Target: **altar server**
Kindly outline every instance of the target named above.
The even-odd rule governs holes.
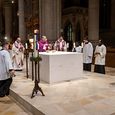
[[[7,42],[4,42],[2,46],[3,46],[3,48],[0,52],[0,97],[5,97],[3,96],[9,95],[9,89],[12,82],[12,77],[14,74],[13,66],[12,65],[12,61],[10,55],[8,51],[9,45]]]
[[[99,40],[98,46],[97,44],[94,54],[95,58],[95,63],[94,72],[105,74],[105,63],[106,51],[106,47],[103,43],[102,40]]]
[[[88,38],[85,38],[83,42],[83,70],[90,71],[91,71],[91,67],[93,54],[93,47],[91,42],[89,42]]]

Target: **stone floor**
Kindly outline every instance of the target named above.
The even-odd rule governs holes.
[[[6,96],[7,97],[1,98],[0,99],[0,115],[33,115],[29,112],[18,103],[13,100],[12,100],[11,96],[10,98]]]
[[[81,79],[76,80],[67,82],[52,84],[48,84],[41,81],[40,85],[43,90],[45,94],[44,98],[38,91],[38,93],[32,100],[31,98],[32,90],[34,86],[34,82],[31,81],[31,79],[26,79],[25,74],[22,72],[17,72],[16,75],[17,75],[14,79],[14,81],[11,88],[12,92],[14,92],[15,92],[14,98],[26,107],[30,104],[31,105],[36,109],[40,111],[42,113],[39,113],[33,112],[33,115],[44,115],[42,114],[49,115],[115,115],[115,68],[106,68],[107,74],[105,75],[95,73],[85,72],[83,74],[83,78]],[[3,114],[6,115],[17,115],[15,114]],[[29,110],[32,111],[29,105]],[[18,98],[19,95],[22,98]],[[12,97],[14,95],[11,93]],[[20,115],[24,115],[26,114],[22,114]]]
[[[8,97],[0,98],[0,115],[30,115],[32,114],[26,110],[29,109],[32,113],[31,107],[26,107],[28,103],[33,106],[36,110],[37,109],[42,112],[40,115],[43,113],[43,114],[48,115],[115,115],[115,68],[106,68],[106,75],[103,75],[95,73],[84,72],[83,77],[83,78],[78,80],[60,83],[52,84],[52,85],[42,82],[41,81],[40,85],[43,90],[45,94],[45,97],[41,96],[39,92],[32,100],[31,98],[32,90],[34,86],[34,82],[30,81],[32,80],[25,77],[26,76],[25,71],[21,72],[17,72],[12,85],[11,88],[11,96],[10,96]],[[32,115],[39,115],[39,113],[33,111]],[[11,97],[12,96],[15,96],[16,101]],[[12,92],[16,92],[16,95],[12,94]],[[18,97],[20,96],[23,100],[22,100]],[[29,102],[25,104],[24,100],[27,102]],[[20,104],[24,105],[24,107],[20,105]],[[19,101],[21,104],[17,102]]]

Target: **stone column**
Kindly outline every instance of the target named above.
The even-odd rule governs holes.
[[[24,0],[18,0],[19,7],[18,5],[19,9],[19,36],[22,40],[23,42],[26,38],[26,35],[25,26],[24,13]]]
[[[95,45],[95,42],[97,42],[99,38],[99,0],[89,0],[88,16],[88,36],[89,40],[93,42]]]
[[[2,31],[2,11],[3,13],[2,8],[2,1],[0,1],[0,34]]]
[[[114,30],[115,32],[115,0],[111,0],[111,26],[112,30]]]
[[[9,41],[11,40],[12,28],[12,10],[11,3],[9,1],[5,1],[4,4],[5,20],[5,35]]]
[[[39,0],[33,0],[33,16],[38,16],[39,14]]]
[[[2,12],[3,14],[2,5],[2,1],[0,1],[0,18],[1,16],[0,21],[0,38],[1,38],[3,26],[2,27],[3,23],[3,19],[2,21],[3,18],[2,15],[3,17]]]
[[[49,40],[53,41],[56,40],[60,33],[61,28],[60,24],[61,26],[61,0],[39,0],[39,21],[40,19],[39,23],[40,22],[39,26],[40,24],[40,34],[42,35],[46,35],[48,39]]]

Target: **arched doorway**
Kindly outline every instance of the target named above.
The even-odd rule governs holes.
[[[66,24],[64,30],[64,37],[66,41],[72,41],[72,24],[70,22]]]
[[[65,25],[64,30],[64,38],[67,43],[69,43],[69,50],[71,51],[73,46],[72,35],[72,24],[69,22]]]

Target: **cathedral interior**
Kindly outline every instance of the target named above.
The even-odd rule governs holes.
[[[42,35],[46,35],[50,41],[52,41],[56,40],[60,33],[62,33],[64,37],[64,39],[68,42],[82,42],[83,39],[86,35],[92,43],[96,44],[99,38],[103,39],[104,43],[108,48],[108,51],[113,58],[115,54],[112,52],[114,52],[115,44],[115,21],[114,23],[115,15],[115,1],[113,0],[70,0],[61,0],[55,1],[51,0],[45,1],[47,0],[0,0],[0,38],[2,39],[6,36],[11,42],[15,40],[19,35],[23,40],[24,41],[32,37],[34,29],[38,29],[41,36]],[[112,64],[107,64],[110,65]]]
[[[5,97],[0,97],[0,115],[115,115],[115,0],[0,0],[0,42],[6,38],[12,45],[17,38],[17,37],[21,38],[23,45],[25,45],[25,50],[24,67],[22,71],[15,71],[17,77],[13,77],[13,82],[10,88],[10,96],[5,95]],[[26,47],[28,39],[36,39],[34,35],[39,35],[38,40],[40,40],[42,36],[46,36],[49,42],[55,42],[60,35],[61,34],[66,42],[67,43],[72,43],[71,48],[73,48],[73,43],[78,42],[82,44],[84,37],[88,37],[89,41],[92,42],[94,49],[98,42],[101,38],[103,40],[104,44],[107,48],[106,60],[105,64],[106,74],[102,74],[94,72],[94,58],[91,68],[91,72],[83,71],[83,66],[82,53],[70,52],[59,52],[54,50],[47,52],[40,52],[34,47],[32,48],[33,52],[27,52],[30,50]],[[55,81],[58,79],[64,79],[61,81],[50,82],[53,77]],[[43,89],[45,96],[38,92]],[[39,55],[41,53],[47,53],[39,57]],[[33,57],[34,53],[38,54],[37,56]],[[37,30],[38,34],[35,34],[35,30]],[[40,62],[41,65],[39,67],[39,60]],[[35,41],[33,46],[37,43]],[[46,81],[43,81],[45,77]],[[0,83],[0,87],[2,86]],[[33,96],[32,98],[31,93]],[[1,78],[0,81],[1,84]]]

